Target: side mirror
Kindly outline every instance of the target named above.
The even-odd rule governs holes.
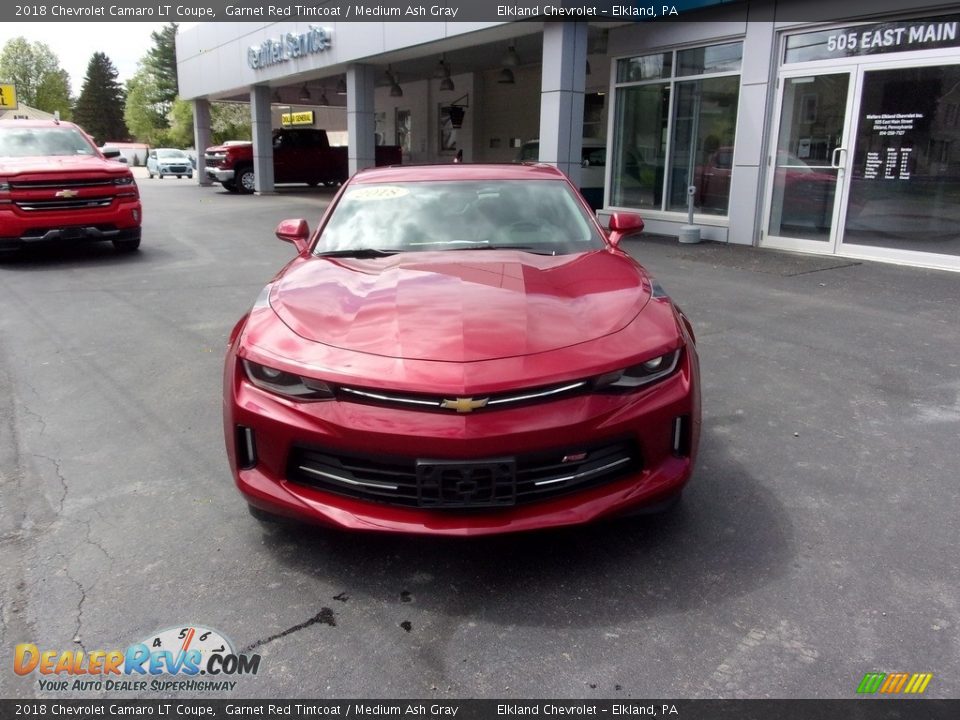
[[[280,221],[275,231],[275,235],[280,240],[294,244],[299,253],[304,251],[307,247],[310,233],[307,221],[303,219],[288,219]]]
[[[615,212],[610,216],[609,225],[608,241],[612,247],[616,248],[622,239],[627,235],[641,232],[644,228],[644,222],[641,216],[637,213],[623,212]]]
[[[110,159],[115,159],[121,157],[121,151],[118,149],[102,149],[102,153],[105,158]]]

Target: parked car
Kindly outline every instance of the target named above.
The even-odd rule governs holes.
[[[606,232],[563,173],[549,165],[446,165],[365,169],[344,185],[312,233],[305,219],[281,221],[276,236],[294,244],[298,254],[272,281],[230,334],[224,372],[224,427],[227,452],[235,483],[258,519],[286,516],[353,530],[468,536],[580,524],[615,515],[664,509],[676,501],[692,472],[700,429],[699,369],[691,323],[641,265],[619,248],[621,237],[644,227],[639,214],[614,213]]]
[[[111,241],[118,250],[134,250],[140,246],[142,210],[137,186],[129,167],[110,158],[119,156],[119,150],[101,152],[87,134],[76,124],[55,120],[0,120],[0,252],[16,251],[22,247],[57,241],[70,242]]]
[[[348,174],[348,149],[344,146],[331,146],[325,130],[308,128],[275,129],[272,137],[273,149],[274,179],[276,183],[305,183],[311,186],[322,184],[334,186],[346,181]],[[255,179],[252,142],[228,142],[207,149],[204,158],[206,175],[231,192],[252,193],[255,188]],[[377,166],[400,164],[402,160],[402,152],[400,146],[375,146],[375,162]]]
[[[149,177],[157,176],[161,179],[168,175],[174,175],[178,178],[193,178],[193,166],[189,156],[183,150],[171,148],[157,148],[149,151],[146,164]]]
[[[606,151],[606,146],[603,141],[591,138],[582,139],[580,191],[587,200],[593,210],[597,210],[603,207],[605,179]],[[523,144],[517,158],[517,162],[537,162],[539,158],[539,140],[532,140]]]

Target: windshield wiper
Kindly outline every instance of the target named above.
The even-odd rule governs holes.
[[[540,255],[554,256],[557,254],[555,250],[549,250],[539,249],[532,246],[522,245],[483,244],[477,245],[455,247],[447,249],[450,251],[476,250],[519,250]]]
[[[369,258],[384,257],[396,254],[396,251],[391,251],[374,248],[355,248],[317,253],[317,257],[336,257]]]

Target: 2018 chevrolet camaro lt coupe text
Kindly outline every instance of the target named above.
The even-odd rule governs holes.
[[[700,428],[699,372],[693,332],[687,319],[639,264],[617,247],[623,236],[644,226],[638,215],[614,213],[605,233],[566,176],[548,165],[453,165],[385,168],[360,172],[344,185],[311,235],[305,220],[281,221],[276,235],[295,244],[299,254],[275,277],[231,334],[224,375],[224,416],[227,451],[237,485],[256,517],[284,516],[358,530],[468,536],[556,527],[669,506],[691,476]]]

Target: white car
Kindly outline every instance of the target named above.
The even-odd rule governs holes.
[[[166,175],[174,175],[178,178],[184,177],[193,178],[193,166],[189,157],[185,152],[179,149],[167,148],[157,148],[149,151],[146,165],[149,177],[158,176],[162,179]]]

